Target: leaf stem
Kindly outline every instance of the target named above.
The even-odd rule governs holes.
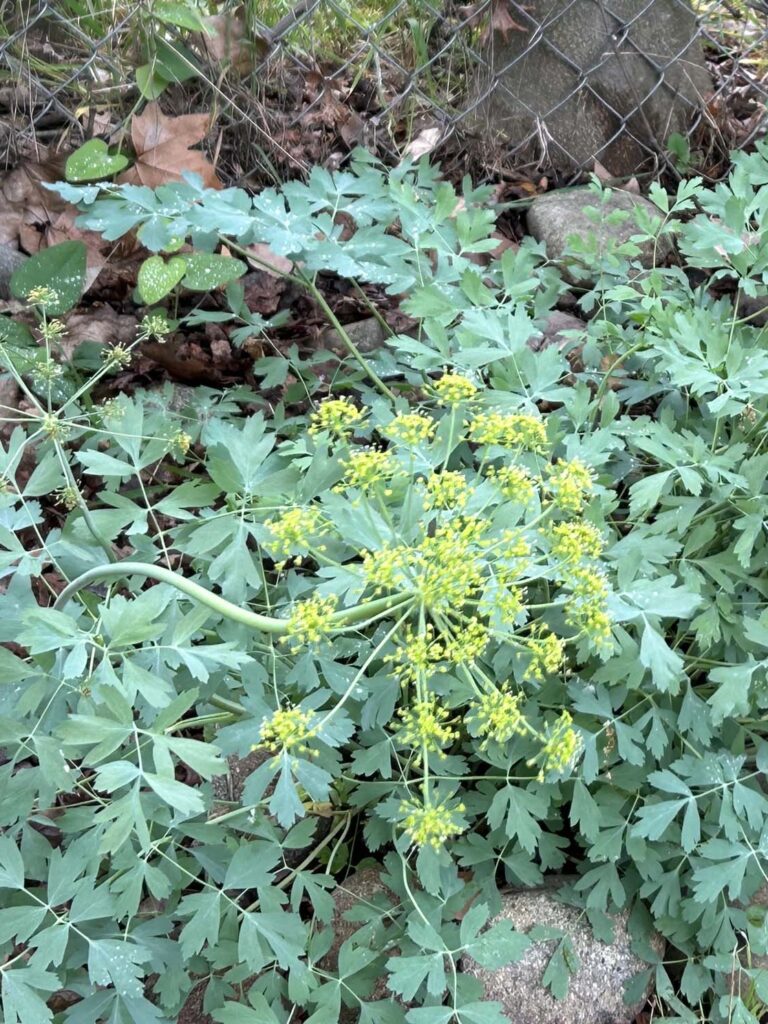
[[[288,633],[289,619],[262,615],[236,605],[226,599],[214,594],[195,582],[168,569],[141,562],[123,561],[116,564],[99,566],[85,572],[67,585],[54,603],[54,610],[61,611],[77,592],[93,582],[136,575],[152,579],[169,585],[206,607],[228,619],[259,631],[279,636]],[[334,615],[332,629],[338,629],[357,624],[401,606],[407,595],[403,592],[366,602],[338,612]]]

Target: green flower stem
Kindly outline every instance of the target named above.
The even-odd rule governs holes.
[[[85,572],[70,583],[59,596],[53,608],[60,611],[78,591],[92,583],[103,580],[138,575],[168,584],[204,606],[230,620],[247,626],[252,629],[278,636],[285,635],[289,630],[289,620],[262,615],[240,607],[225,599],[210,592],[200,585],[168,569],[141,562],[124,561],[113,565],[99,566]],[[401,593],[370,601],[336,613],[333,619],[333,629],[339,629],[361,623],[392,608],[401,606],[406,595]]]
[[[87,504],[76,482],[62,445],[59,441],[54,441],[54,446],[59,463],[68,485],[75,493],[77,497],[77,507],[83,517],[84,522],[88,531],[104,552],[110,563],[117,563],[117,557],[111,545],[98,530],[93,520]]]

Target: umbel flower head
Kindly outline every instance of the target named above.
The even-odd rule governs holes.
[[[477,392],[477,385],[465,376],[454,373],[447,373],[434,384],[433,389],[439,404],[453,407],[473,398]]]
[[[429,417],[417,412],[400,413],[382,429],[382,433],[407,447],[414,447],[427,442],[433,437],[436,429],[436,422]]]
[[[556,524],[549,529],[548,534],[553,555],[564,562],[578,562],[582,560],[599,558],[603,549],[603,540],[600,531],[593,525],[581,520],[574,520]]]
[[[482,738],[481,749],[486,748],[491,741],[503,745],[514,736],[522,736],[528,732],[528,726],[520,708],[523,697],[522,693],[512,694],[509,690],[508,685],[504,684],[501,688],[482,695],[472,708],[468,721],[475,735]]]
[[[587,498],[593,491],[594,486],[592,472],[589,467],[579,460],[575,459],[568,462],[561,459],[550,468],[547,488],[555,505],[563,511],[568,512],[580,512]]]
[[[433,611],[450,611],[462,606],[478,592],[482,581],[480,553],[480,543],[487,525],[479,519],[472,517],[462,517],[437,528],[433,536],[426,537],[421,544],[416,565],[416,584],[426,607]]]
[[[429,847],[437,851],[441,849],[448,839],[461,834],[466,827],[460,818],[466,807],[460,803],[451,806],[448,801],[429,802],[423,803],[416,799],[402,802],[400,809],[403,816],[401,824],[405,833],[414,844],[420,847]]]
[[[575,627],[589,639],[594,649],[603,656],[613,650],[612,625],[607,606],[609,588],[605,574],[600,569],[590,566],[574,566],[563,582],[571,594],[566,602],[565,617],[568,624]]]
[[[534,629],[531,636],[524,641],[524,645],[532,656],[525,673],[525,678],[541,682],[548,675],[555,674],[561,670],[564,658],[565,648],[564,641],[546,628],[543,624],[539,624]]]
[[[262,722],[260,732],[260,742],[252,748],[263,746],[274,753],[285,752],[292,755],[309,753],[308,742],[314,734],[311,725],[313,714],[296,706],[289,706],[284,708],[278,708],[271,717]]]
[[[426,481],[425,505],[430,508],[447,510],[464,508],[472,494],[472,490],[463,474],[457,471],[433,472]]]
[[[549,447],[544,423],[536,417],[524,414],[507,414],[495,411],[479,414],[469,423],[469,435],[471,440],[478,444],[485,444],[511,448],[517,448],[539,453],[547,451]]]
[[[524,467],[510,465],[499,468],[491,467],[487,470],[487,475],[496,485],[504,496],[510,501],[527,505],[533,500],[536,490],[534,478]]]
[[[322,597],[316,595],[309,599],[296,604],[287,624],[285,640],[295,647],[299,647],[317,643],[322,639],[333,629],[337,600],[336,596]]]
[[[377,592],[405,588],[418,592],[428,609],[450,611],[461,606],[478,591],[482,583],[480,542],[487,526],[482,520],[472,517],[458,517],[438,527],[432,536],[425,536],[418,547],[404,546],[386,547],[376,552],[368,552],[364,555],[363,570],[367,580]]]
[[[455,664],[469,664],[481,657],[488,645],[490,638],[488,628],[476,617],[472,617],[458,627],[454,635],[445,641],[445,659]]]
[[[564,710],[554,724],[548,730],[545,741],[538,756],[527,763],[531,765],[541,760],[538,781],[543,782],[547,772],[563,772],[572,765],[581,750],[582,744],[581,735],[573,728],[572,717],[569,712]]]
[[[398,713],[402,721],[397,733],[399,740],[406,746],[414,748],[417,761],[421,760],[424,753],[435,753],[442,756],[443,748],[458,738],[458,732],[449,725],[450,712],[438,704],[436,697],[432,695],[423,700],[416,701],[408,707],[400,709]]]
[[[280,516],[267,521],[266,525],[272,535],[270,547],[275,556],[280,559],[285,559],[299,549],[306,549],[311,545],[312,541],[330,532],[330,526],[325,522],[319,509],[311,507],[295,507],[288,510]]]
[[[324,431],[336,437],[343,438],[350,436],[365,421],[365,413],[358,409],[349,399],[342,398],[340,399],[327,399],[321,403],[317,410],[312,413],[309,433],[314,435]]]
[[[351,453],[349,459],[342,463],[345,471],[344,480],[345,486],[367,492],[379,485],[387,483],[398,471],[399,467],[390,453],[371,447],[357,450]]]
[[[414,682],[419,678],[428,679],[432,673],[446,671],[445,666],[441,664],[444,660],[445,647],[441,639],[436,638],[435,629],[428,623],[422,633],[417,633],[410,626],[406,628],[401,641],[393,654],[387,655],[384,659],[385,663],[391,664],[394,672],[402,686]]]

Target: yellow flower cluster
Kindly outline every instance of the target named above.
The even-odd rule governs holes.
[[[363,573],[377,593],[404,588],[418,592],[429,610],[452,611],[462,606],[479,589],[482,579],[480,553],[480,542],[486,526],[481,520],[471,517],[463,517],[438,527],[433,535],[425,537],[418,547],[386,547],[376,552],[366,552],[363,559]]]
[[[169,334],[172,333],[173,328],[163,313],[152,313],[145,317],[137,327],[137,340],[147,340],[152,337],[156,339],[158,343],[165,343]]]
[[[518,619],[525,607],[525,591],[519,586],[501,586],[497,584],[486,592],[480,606],[480,611],[489,618],[501,625],[512,628],[516,626]]]
[[[44,307],[51,305],[59,301],[59,293],[54,289],[44,285],[32,288],[26,295],[27,302],[31,305],[37,305]]]
[[[547,488],[555,505],[563,511],[577,513],[581,511],[587,498],[593,491],[594,486],[592,472],[584,463],[576,459],[567,462],[561,459],[550,468]]]
[[[414,567],[416,585],[426,606],[433,611],[450,611],[461,607],[476,593],[481,583],[481,563],[478,557],[479,542],[486,527],[479,519],[467,517],[438,527],[433,536],[425,538],[418,552]]]
[[[313,714],[295,706],[277,709],[270,718],[262,722],[260,730],[260,743],[255,745],[252,749],[263,746],[275,753],[285,751],[290,754],[309,753],[308,742],[314,734],[310,724],[312,720]]]
[[[452,809],[448,803],[423,804],[416,800],[402,802],[400,810],[403,815],[402,827],[413,843],[420,847],[428,846],[438,851],[450,837],[459,835],[466,829],[457,818],[465,809],[464,804],[457,804]]]
[[[397,546],[388,546],[373,552],[367,551],[363,552],[362,570],[367,581],[373,588],[375,593],[379,594],[412,586],[410,572],[414,550],[404,545]]]
[[[117,368],[126,368],[131,362],[132,358],[132,354],[130,349],[120,345],[116,345],[112,347],[104,347],[101,352],[101,356],[108,368],[112,369]]]
[[[496,578],[502,586],[511,587],[529,567],[532,552],[530,543],[520,529],[509,529],[503,531],[500,537],[494,541],[493,545],[497,552],[495,567]]]
[[[402,720],[398,730],[398,738],[405,745],[415,748],[416,760],[420,760],[424,752],[442,754],[442,748],[451,743],[458,738],[458,732],[449,724],[450,712],[446,709],[439,706],[435,697],[431,696],[425,700],[417,701],[407,708],[400,709],[398,713]]]
[[[477,392],[478,388],[470,379],[462,375],[453,373],[447,373],[433,385],[433,389],[440,405],[455,406],[473,398]]]
[[[462,474],[456,471],[434,472],[426,481],[426,503],[428,507],[439,509],[461,509],[465,507],[472,492],[471,488]]]
[[[520,708],[524,695],[510,693],[506,683],[500,689],[484,694],[474,705],[470,713],[469,720],[474,727],[476,735],[482,738],[481,749],[486,748],[491,741],[501,744],[505,743],[516,735],[521,736],[530,731]]]
[[[40,324],[38,328],[43,339],[48,342],[54,341],[67,334],[66,326],[64,322],[59,319],[55,318]]]
[[[313,538],[317,538],[328,533],[330,528],[317,508],[297,506],[288,510],[279,517],[269,520],[265,524],[272,535],[270,546],[277,558],[285,559],[297,549],[309,547]]]
[[[326,431],[332,435],[342,438],[350,436],[365,421],[365,413],[360,410],[348,399],[325,399],[312,415],[309,433],[314,435]]]
[[[345,472],[344,481],[345,486],[359,489],[365,492],[369,491],[380,484],[387,483],[398,471],[398,465],[388,452],[373,448],[364,448],[351,453],[350,458],[343,463]]]
[[[322,597],[317,595],[296,604],[286,626],[285,641],[296,647],[317,643],[334,628],[334,618],[338,601],[336,596]]]
[[[487,475],[498,487],[504,497],[511,501],[527,505],[533,500],[536,490],[534,479],[530,473],[523,467],[513,465],[499,468],[490,467],[487,471]]]
[[[416,681],[420,677],[427,680],[432,673],[447,671],[440,663],[444,660],[444,646],[441,640],[436,638],[434,626],[428,624],[423,633],[417,633],[410,627],[406,628],[400,644],[394,653],[386,656],[383,660],[391,665],[402,686]]]
[[[603,548],[603,539],[599,530],[591,524],[580,520],[559,523],[551,527],[548,532],[552,554],[564,562],[577,562],[584,559],[597,558],[601,555]]]
[[[79,506],[81,499],[79,492],[76,487],[68,486],[57,492],[57,499],[67,511],[71,511]]]
[[[535,417],[523,414],[507,414],[495,411],[480,414],[469,423],[469,435],[471,440],[479,444],[488,444],[509,447],[520,448],[539,453],[547,451],[549,447],[544,423]]]
[[[593,567],[580,566],[573,568],[563,582],[572,594],[566,605],[566,621],[587,635],[597,650],[608,654],[613,646],[610,617],[607,610],[608,588],[607,580],[603,572]]]
[[[473,617],[461,625],[457,634],[445,640],[445,659],[455,664],[468,664],[481,657],[487,647],[490,638],[488,629],[479,619]]]
[[[170,438],[169,443],[181,456],[186,455],[192,443],[192,437],[186,432],[179,430]]]
[[[415,447],[432,439],[436,429],[435,421],[429,417],[418,413],[400,413],[383,428],[383,433],[408,447]]]
[[[572,717],[568,711],[563,711],[554,725],[548,730],[548,734],[539,755],[542,761],[537,779],[542,783],[548,772],[563,772],[572,764],[580,752],[582,744],[581,737],[577,731],[573,728]],[[539,758],[535,758],[527,763],[534,764]]]
[[[540,624],[531,635],[524,642],[524,646],[531,655],[531,660],[526,670],[526,678],[541,682],[546,676],[559,672],[563,664],[565,644],[563,640]]]

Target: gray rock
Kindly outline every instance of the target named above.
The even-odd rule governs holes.
[[[540,334],[529,339],[528,345],[534,351],[541,351],[550,347],[554,346],[561,350],[567,346],[573,344],[573,337],[566,337],[566,332],[576,331],[581,332],[586,332],[586,323],[573,315],[561,311],[555,310],[548,314],[542,326]]]
[[[594,234],[598,242],[598,252],[603,254],[612,244],[622,244],[639,232],[633,213],[636,206],[645,206],[650,214],[658,216],[660,211],[647,199],[635,193],[614,189],[604,203],[588,186],[548,192],[534,200],[527,213],[527,225],[530,232],[537,240],[544,242],[549,260],[563,262],[562,271],[566,279],[585,284],[590,280],[589,274],[574,279],[568,272],[568,263],[589,270],[576,256],[562,257],[572,235],[585,239]],[[640,262],[646,267],[664,263],[675,250],[666,236],[661,236],[655,246],[653,240],[641,244]],[[609,216],[621,210],[629,215],[619,223],[612,223]],[[599,218],[586,212],[589,207],[601,210]]]
[[[683,132],[703,108],[704,97],[712,88],[697,31],[696,18],[687,0],[655,0],[641,4],[634,0],[541,0],[521,0],[508,5],[515,26],[503,36],[494,31],[486,59],[494,77],[481,83],[486,140],[511,150],[517,160],[566,171],[592,168],[596,158],[615,176],[634,174],[660,150],[673,132]]]
[[[27,261],[28,257],[17,250],[6,244],[0,244],[0,299],[7,300],[11,298],[10,287],[10,279],[14,272]]]
[[[541,984],[541,978],[557,945],[557,940],[535,943],[519,962],[494,970],[483,968],[469,957],[462,958],[461,969],[479,979],[484,985],[486,999],[498,1001],[515,1024],[629,1024],[642,1007],[644,1001],[629,1006],[623,1002],[624,984],[648,966],[631,951],[625,914],[614,919],[615,942],[609,946],[597,940],[580,910],[558,902],[551,885],[546,888],[513,892],[504,895],[502,909],[496,920],[510,920],[517,931],[527,932],[536,925],[555,927],[570,935],[581,966],[571,977],[568,995],[564,1000],[558,1001]],[[663,943],[659,938],[657,942],[660,953]]]

